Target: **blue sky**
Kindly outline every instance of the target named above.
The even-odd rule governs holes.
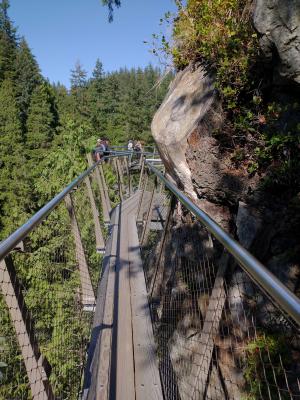
[[[108,23],[108,9],[102,6],[100,0],[11,0],[10,17],[18,28],[19,34],[25,36],[41,68],[43,75],[49,78],[50,82],[60,82],[69,86],[70,71],[78,59],[90,75],[98,57],[103,63],[105,71],[111,71],[125,66],[129,67],[144,66],[150,62],[157,64],[157,60],[149,51],[149,47],[143,43],[144,39],[150,41],[152,33],[157,33],[162,29],[159,25],[160,18],[168,11],[175,11],[174,0],[123,0],[121,8],[115,11],[113,23]]]

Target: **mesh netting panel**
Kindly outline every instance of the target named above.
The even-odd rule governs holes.
[[[222,399],[246,400],[263,399],[300,399],[300,344],[299,327],[295,325],[245,272],[187,209],[161,190],[153,177],[149,175],[144,178],[144,193],[137,222],[142,249],[145,274],[165,399],[209,399],[213,400]],[[164,214],[162,229],[152,223],[158,214]],[[153,202],[150,219],[149,212],[152,193],[154,198],[159,198],[157,214]]]

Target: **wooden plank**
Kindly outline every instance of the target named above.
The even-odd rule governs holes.
[[[110,258],[109,272],[106,296],[104,317],[102,325],[103,329],[101,337],[101,343],[98,369],[97,380],[97,387],[96,400],[108,400],[110,391],[110,383],[112,343],[112,334],[114,326],[113,315],[114,317],[115,283],[115,277],[116,259],[118,246],[119,214],[119,207],[118,205],[115,215],[114,224],[112,234],[112,244]]]
[[[107,375],[109,374],[110,362],[107,363],[100,352],[101,346],[106,340],[107,335],[111,336],[112,326],[108,326],[107,322],[109,318],[109,313],[113,313],[107,300],[109,297],[113,296],[114,286],[114,279],[115,263],[117,247],[118,226],[119,212],[119,207],[117,207],[112,211],[111,218],[111,228],[109,237],[107,241],[106,251],[102,266],[102,275],[98,286],[97,295],[97,301],[90,343],[88,351],[88,356],[87,365],[85,371],[82,400],[92,400],[96,399],[97,393],[97,389],[102,385],[98,380],[103,378],[99,374],[99,370],[105,370],[105,365],[107,369]]]
[[[134,214],[129,214],[128,224],[129,232],[129,251],[130,273],[131,300],[132,312],[133,340],[135,371],[135,378],[136,400],[162,400],[163,398],[160,376],[156,356],[156,350],[148,301],[142,261],[140,252],[139,243]]]
[[[128,211],[134,199],[130,198],[127,202],[123,202],[120,206],[121,217],[120,220],[120,243],[119,245],[120,251],[118,256],[116,272],[118,276],[118,299],[117,322],[116,327],[117,331],[117,339],[116,372],[116,400],[131,400],[135,399],[135,390],[134,367],[133,356],[131,304],[130,293],[129,258],[128,249],[129,244],[128,219]],[[136,207],[136,200],[133,207]]]
[[[139,199],[139,192],[119,205],[120,214],[112,238],[110,270],[109,271],[101,333],[99,340],[99,350],[94,363],[98,362],[96,384],[94,383],[95,377],[92,377],[92,387],[87,400],[163,400],[159,373],[156,361],[155,346],[144,278],[135,218]],[[116,254],[115,263],[113,261]]]

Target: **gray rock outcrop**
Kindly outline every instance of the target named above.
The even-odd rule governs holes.
[[[201,68],[193,69],[189,67],[177,74],[164,101],[155,115],[151,126],[152,134],[157,145],[162,159],[166,167],[167,172],[184,190],[191,198],[196,199],[197,197],[193,187],[191,171],[186,161],[185,155],[188,145],[188,138],[211,107],[214,101],[214,88],[212,78]]]
[[[290,81],[294,81],[300,84],[300,4],[299,0],[256,0],[254,11],[254,25],[260,36],[260,42],[261,48],[264,54],[275,66],[275,70],[283,82]]]

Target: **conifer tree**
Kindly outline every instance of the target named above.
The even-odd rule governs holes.
[[[89,83],[88,94],[88,99],[90,110],[90,120],[94,128],[99,133],[104,124],[103,104],[103,100],[104,82],[105,78],[104,77],[103,65],[101,61],[97,59],[95,67],[92,73],[92,77]]]
[[[25,39],[23,37],[17,51],[15,66],[16,79],[17,99],[20,108],[21,116],[21,121],[24,127],[26,122],[27,114],[30,101],[31,95],[34,89],[42,80],[39,68],[37,63]]]
[[[83,68],[80,62],[77,61],[73,70],[71,70],[71,80],[70,78],[71,86],[71,93],[73,97],[74,103],[74,116],[80,117],[87,117],[89,113],[87,101],[87,72]]]
[[[82,89],[86,87],[87,81],[87,73],[83,68],[80,62],[78,61],[77,61],[73,70],[71,70],[71,80],[70,78],[71,83],[71,87],[72,91],[74,91]]]
[[[103,80],[104,74],[103,66],[102,62],[98,59],[96,61],[95,67],[92,73],[92,80],[95,81],[101,82]]]
[[[2,0],[0,4],[0,82],[6,78],[12,79],[14,75],[14,66],[16,54],[17,45],[17,41],[16,30],[13,26],[11,21],[8,15],[9,1],[7,0]]]
[[[103,5],[108,6],[109,12],[109,20],[111,23],[113,19],[113,15],[114,7],[120,7],[121,3],[121,0],[102,0]]]
[[[50,86],[47,82],[44,82],[35,88],[32,94],[28,115],[27,124],[27,145],[29,149],[36,149],[47,148],[52,141],[58,118],[52,90]]]
[[[0,167],[0,235],[2,239],[16,228],[17,228],[22,220],[25,222],[26,210],[28,208],[27,199],[28,191],[24,166],[25,159],[24,152],[24,142],[22,136],[21,124],[19,118],[19,111],[15,95],[15,89],[12,81],[7,79],[2,82],[0,89],[0,133],[1,137],[0,144],[0,158],[1,162]]]
[[[44,82],[36,87],[33,91],[28,112],[27,125],[27,136],[26,138],[28,163],[29,169],[28,175],[34,180],[41,173],[41,162],[48,152],[55,133],[55,129],[58,122],[57,112],[53,92],[50,86],[47,82]]]

